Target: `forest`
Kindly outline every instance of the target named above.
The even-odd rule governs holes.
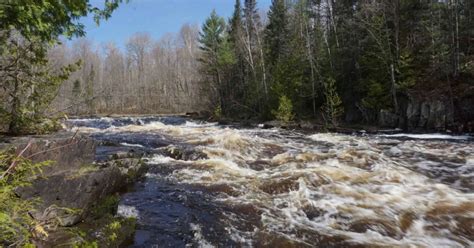
[[[216,10],[224,0],[137,1],[136,13],[153,14],[154,22],[143,16],[149,27],[170,18],[181,27],[160,37],[150,30],[126,29],[127,40],[106,42],[96,42],[87,32],[86,19],[101,26],[134,0],[0,0],[0,247],[290,247],[474,247],[474,137],[474,0],[267,0],[266,7],[256,0],[227,0],[227,15]],[[198,23],[183,21],[177,13],[187,7],[192,10],[185,15],[201,15]],[[161,18],[155,11],[166,7],[167,16]]]
[[[168,34],[156,41],[148,33],[138,33],[129,37],[123,49],[113,42],[98,45],[84,37],[72,43],[64,42],[64,38],[84,36],[83,26],[77,18],[95,12],[97,21],[108,17],[121,1],[109,2],[105,10],[77,5],[82,9],[77,13],[64,8],[56,26],[45,25],[46,19],[39,23],[11,18],[21,13],[22,3],[2,3],[2,24],[0,73],[2,80],[1,94],[3,99],[0,111],[3,129],[16,134],[31,129],[30,124],[38,125],[44,122],[44,117],[59,118],[65,114],[72,115],[149,114],[194,112],[207,113],[216,119],[225,118],[237,120],[316,120],[329,125],[357,123],[375,123],[407,129],[427,129],[468,131],[472,129],[473,112],[474,44],[474,2],[465,0],[427,1],[402,0],[389,1],[273,0],[268,13],[257,9],[257,0],[236,0],[233,15],[227,20],[213,11],[203,24],[185,24],[177,34]],[[52,6],[30,6],[32,18],[35,12]]]

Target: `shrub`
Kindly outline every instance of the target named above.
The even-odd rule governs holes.
[[[40,238],[48,235],[40,223],[38,223],[29,215],[29,211],[33,209],[37,204],[38,200],[25,200],[20,198],[16,193],[16,188],[29,186],[31,181],[34,176],[41,172],[41,168],[49,164],[49,162],[37,163],[33,163],[26,159],[17,156],[11,151],[5,152],[0,152],[0,247],[5,246],[28,247],[32,246],[31,242],[32,238]]]
[[[329,121],[333,126],[337,126],[338,122],[338,120],[342,115],[344,111],[343,107],[342,106],[342,101],[337,92],[337,87],[336,89],[335,81],[333,78],[329,78],[324,85],[325,95],[325,102],[323,107],[323,111],[328,122]]]
[[[286,96],[284,95],[279,98],[279,106],[277,110],[273,110],[272,113],[275,117],[278,120],[286,123],[292,121],[294,118],[293,110],[293,106],[291,100]]]

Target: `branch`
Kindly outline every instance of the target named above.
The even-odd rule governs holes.
[[[31,146],[32,142],[31,140],[30,140],[27,145],[17,156],[13,161],[9,167],[3,174],[0,178],[1,179],[5,178],[10,172],[11,171],[15,168],[18,163],[17,163],[19,158],[21,158],[28,148]]]

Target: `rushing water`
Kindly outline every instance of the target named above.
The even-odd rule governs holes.
[[[466,136],[428,135],[378,135],[323,133],[306,134],[278,129],[246,129],[192,121],[176,117],[153,118],[87,119],[70,121],[72,127],[103,141],[102,152],[130,149],[142,151],[151,155],[147,159],[150,169],[144,180],[136,184],[131,192],[124,195],[119,210],[119,214],[138,217],[138,226],[133,247],[366,247],[474,247],[474,141]],[[164,147],[169,151],[185,150],[192,155],[177,160],[162,154]]]

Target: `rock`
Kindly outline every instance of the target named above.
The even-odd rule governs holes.
[[[91,165],[85,166],[78,170],[65,172],[45,178],[41,178],[33,182],[31,186],[19,189],[18,193],[22,198],[29,199],[37,197],[41,199],[41,203],[35,211],[32,211],[33,216],[37,221],[46,222],[57,221],[60,226],[72,226],[85,219],[93,208],[100,200],[109,195],[119,191],[145,173],[145,167],[140,159],[120,159],[97,165]]]
[[[18,154],[31,140],[31,144],[24,154],[24,157],[29,159],[36,163],[47,161],[54,161],[54,164],[43,168],[43,175],[46,176],[52,175],[68,171],[80,169],[84,164],[91,164],[94,160],[95,156],[96,144],[94,140],[84,137],[78,136],[74,137],[74,134],[68,133],[60,133],[50,136],[41,136],[37,137],[33,136],[27,136],[14,139],[10,141],[9,147],[15,147]]]
[[[92,208],[94,204],[102,198],[116,191],[120,188],[123,180],[120,170],[116,167],[111,167],[89,172],[81,172],[79,171],[75,174],[64,173],[37,180],[30,187],[19,189],[18,193],[23,198],[27,199],[39,197],[42,200],[40,206],[33,212],[33,216],[36,220],[47,223],[57,221],[60,226],[71,226],[76,224],[87,216],[87,212]]]
[[[176,160],[193,161],[197,160],[206,159],[208,158],[207,154],[201,151],[199,151],[192,147],[180,146],[169,146],[167,147],[159,150],[159,153],[163,155],[164,156],[170,157]]]
[[[429,114],[427,120],[427,127],[428,129],[441,130],[445,130],[446,128],[446,110],[447,106],[442,102],[438,100],[434,101],[429,103],[430,108],[429,109]]]
[[[384,153],[386,153],[386,155],[394,157],[398,157],[402,155],[403,154],[402,149],[401,151],[398,147],[394,146],[395,147],[392,147]]]
[[[422,129],[426,128],[426,125],[428,121],[430,111],[430,107],[428,103],[429,102],[422,102],[420,108],[420,116],[418,122],[417,128],[421,128]]]
[[[398,126],[399,122],[399,116],[390,112],[391,111],[385,110],[381,110],[379,114],[378,122],[381,127],[383,127],[394,128]]]

